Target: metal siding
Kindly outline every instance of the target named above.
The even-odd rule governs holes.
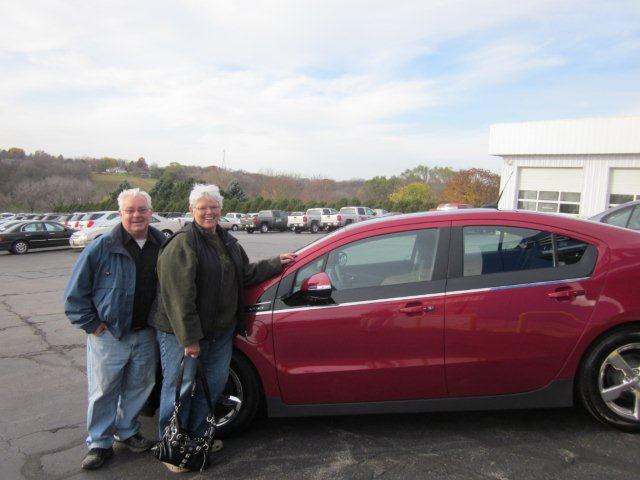
[[[562,120],[539,122],[496,124],[490,126],[489,154],[493,155],[508,156],[514,155],[613,154],[640,154],[640,116],[623,116],[621,117],[580,119],[572,120]]]
[[[503,210],[513,210],[517,204],[517,187],[519,183],[518,172],[514,173],[505,188],[503,185],[513,170],[523,167],[554,168],[583,168],[583,187],[581,193],[581,200],[580,217],[589,217],[606,209],[608,205],[608,200],[610,180],[610,169],[615,168],[627,168],[640,169],[640,155],[586,155],[582,156],[572,155],[517,155],[513,156],[505,156],[501,174],[501,189],[505,189],[499,204],[499,208]]]

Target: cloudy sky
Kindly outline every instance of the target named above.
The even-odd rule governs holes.
[[[204,166],[214,164],[256,172],[286,172],[342,179],[392,175],[421,164],[498,170],[499,161],[487,154],[489,125],[493,123],[640,113],[640,1],[452,0],[184,1],[0,0],[0,149],[15,146],[73,157],[84,156],[136,159],[140,156],[164,166],[173,161]]]

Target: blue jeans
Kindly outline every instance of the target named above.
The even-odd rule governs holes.
[[[157,349],[153,329],[147,328],[141,331],[126,333],[121,340],[116,339],[107,329],[100,337],[92,334],[87,336],[87,361],[88,397],[87,424],[88,435],[86,442],[89,448],[107,448],[112,446],[114,439],[125,440],[139,432],[140,425],[137,418],[154,386],[157,357]]]
[[[177,342],[175,335],[157,330],[157,338],[159,346],[163,377],[159,415],[159,431],[161,437],[173,413],[175,393],[181,360],[184,354],[184,347]],[[214,340],[200,339],[200,359],[214,405],[218,397],[223,391],[228,379],[234,333],[232,328]],[[206,429],[206,419],[208,412],[208,406],[201,387],[196,389],[196,394],[192,399],[191,392],[196,372],[196,362],[188,356],[185,360],[184,376],[181,391],[181,402],[180,423],[182,427],[197,435],[203,435]]]

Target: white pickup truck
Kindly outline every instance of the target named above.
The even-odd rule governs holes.
[[[290,216],[289,228],[290,228],[297,233],[307,230],[313,233],[317,233],[323,229],[322,219],[338,212],[334,209],[323,207],[309,208],[303,215],[301,212],[293,212],[295,215],[293,221]]]
[[[367,207],[357,206],[342,207],[337,214],[329,215],[325,218],[323,215],[323,227],[328,230],[335,229],[344,226],[373,218],[376,216],[375,212],[371,209]]]

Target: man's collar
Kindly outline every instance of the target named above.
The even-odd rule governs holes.
[[[130,241],[134,241],[135,240],[132,235],[127,232],[125,228],[121,225],[123,245],[127,245]],[[147,231],[147,235],[146,240],[150,240],[153,244],[159,245],[157,241],[153,235],[151,235],[149,229]]]

